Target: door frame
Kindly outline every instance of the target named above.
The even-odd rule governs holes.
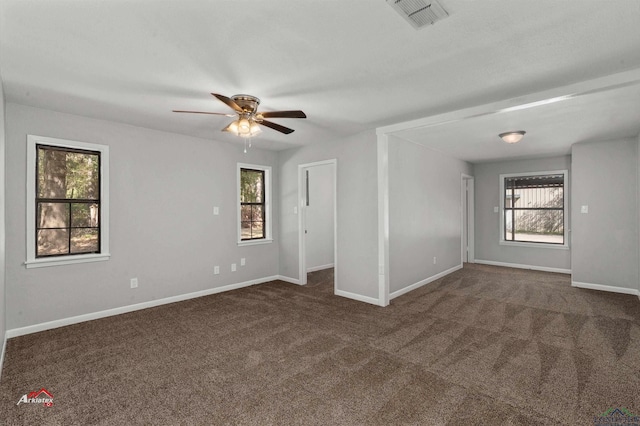
[[[301,285],[307,284],[306,252],[305,225],[306,227],[305,200],[305,191],[304,170],[311,167],[326,165],[333,165],[333,192],[334,244],[334,295],[338,285],[338,276],[337,227],[338,218],[337,217],[337,159],[332,159],[315,162],[302,164],[298,164],[298,217],[299,265],[299,281]]]
[[[475,254],[474,250],[475,244],[474,207],[475,203],[474,198],[474,190],[475,184],[474,177],[463,173],[461,176],[461,264],[466,263],[475,263]],[[465,247],[465,229],[467,232],[467,247]],[[467,256],[465,256],[465,251],[467,252]]]

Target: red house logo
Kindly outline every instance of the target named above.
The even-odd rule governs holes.
[[[47,407],[51,407],[53,404],[53,395],[48,391],[44,387],[38,391],[31,392],[22,396],[16,405],[20,405],[22,403],[41,403]]]

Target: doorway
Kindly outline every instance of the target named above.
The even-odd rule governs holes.
[[[333,289],[337,288],[337,261],[336,257],[337,225],[336,221],[337,203],[337,161],[333,159],[319,162],[298,165],[299,179],[299,204],[300,208],[299,221],[299,246],[300,284],[305,285],[308,281],[308,277],[312,277],[314,284],[325,281],[329,278],[333,277]]]
[[[463,174],[462,176],[461,193],[461,208],[462,215],[461,231],[462,229],[461,260],[462,263],[475,263],[474,258],[474,178],[471,176]]]

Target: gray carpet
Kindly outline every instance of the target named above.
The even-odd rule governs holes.
[[[634,413],[640,412],[640,303],[637,297],[571,288],[568,275],[471,265],[395,300],[385,309],[334,296],[331,275],[322,271],[311,278],[307,287],[275,282],[38,333],[9,340],[0,387],[0,419],[7,425],[178,425],[258,425],[281,424],[318,425],[361,425],[558,424],[593,425],[594,418],[611,408],[623,407]],[[54,396],[54,405],[16,404],[23,394],[45,388]]]

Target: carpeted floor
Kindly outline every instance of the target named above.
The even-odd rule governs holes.
[[[307,287],[275,282],[43,332],[9,340],[0,387],[0,423],[8,425],[179,425],[287,425],[384,425],[549,424],[594,425],[594,418],[612,408],[625,408],[632,413],[640,413],[640,302],[637,297],[572,288],[567,275],[467,264],[463,269],[392,301],[390,307],[382,308],[334,296],[331,275],[324,271],[311,278]],[[55,397],[52,407],[35,404],[16,404],[23,395],[44,388]]]

